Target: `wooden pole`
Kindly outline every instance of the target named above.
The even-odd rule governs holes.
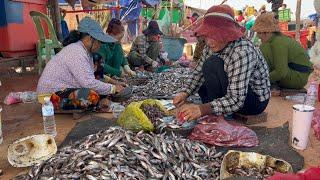
[[[223,0],[220,5],[225,4],[223,3],[227,2],[227,0]]]
[[[115,15],[117,19],[120,19],[120,9],[118,9],[115,11]],[[116,7],[120,7],[120,0],[117,0],[116,5]]]
[[[55,29],[58,40],[61,41],[63,40],[62,34],[61,23],[61,17],[59,5],[58,0],[49,0],[51,16],[53,25]]]
[[[300,17],[301,13],[301,1],[303,0],[297,0],[296,11],[296,31],[295,38],[299,43],[300,41],[300,25],[301,21]]]

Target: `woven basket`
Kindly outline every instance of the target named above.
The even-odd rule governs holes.
[[[320,0],[314,0],[314,7],[317,13],[320,13]]]

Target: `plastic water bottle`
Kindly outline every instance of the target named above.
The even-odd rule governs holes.
[[[42,106],[42,113],[43,117],[44,129],[45,133],[48,134],[52,135],[54,138],[57,135],[56,128],[54,113],[54,107],[49,97],[45,97],[44,100],[44,104]]]
[[[307,92],[307,95],[305,104],[310,106],[314,107],[317,99],[318,89],[318,83],[314,81],[310,83],[310,85]]]

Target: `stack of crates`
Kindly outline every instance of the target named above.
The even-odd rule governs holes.
[[[285,9],[283,10],[279,10],[278,14],[279,16],[279,21],[282,22],[290,22],[291,20],[291,10],[289,9]]]

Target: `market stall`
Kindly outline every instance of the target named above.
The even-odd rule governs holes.
[[[68,110],[55,108],[62,102],[55,100],[57,94],[36,94],[32,92],[12,92],[5,99],[6,108],[17,107],[30,108],[33,114],[27,118],[32,120],[32,129],[37,129],[36,133],[42,134],[40,108],[45,122],[50,118],[54,124],[45,124],[44,128],[47,133],[49,126],[54,127],[55,135],[37,135],[26,126],[14,123],[6,125],[5,141],[1,149],[6,151],[5,155],[1,154],[0,159],[0,165],[5,164],[4,175],[9,178],[20,179],[161,179],[213,179],[246,178],[263,179],[285,177],[289,179],[293,177],[320,177],[319,167],[303,172],[298,171],[317,165],[316,160],[320,158],[307,156],[303,154],[312,150],[311,155],[316,155],[320,145],[316,136],[309,140],[309,132],[313,133],[311,125],[317,133],[319,120],[312,118],[314,107],[305,110],[308,106],[305,101],[298,106],[279,97],[272,97],[270,101],[273,109],[267,109],[266,121],[252,121],[250,125],[246,120],[234,118],[231,122],[227,116],[211,114],[187,121],[185,115],[179,111],[179,107],[174,105],[173,99],[190,80],[195,71],[190,61],[183,59],[183,47],[186,41],[181,34],[182,30],[183,6],[183,1],[172,1],[161,4],[157,1],[142,1],[118,2],[116,6],[100,7],[77,10],[74,3],[72,10],[65,10],[66,14],[83,13],[90,13],[103,12],[118,13],[122,21],[126,23],[130,32],[128,36],[134,36],[138,34],[138,19],[140,14],[145,15],[146,19],[156,19],[165,35],[162,37],[164,49],[168,54],[168,59],[176,62],[154,68],[153,72],[136,68],[135,76],[111,77],[120,84],[126,84],[124,90],[112,95],[104,95],[109,99],[108,110],[102,113],[94,109],[83,109],[80,119],[72,119]],[[186,99],[187,104],[202,104],[202,100],[197,92]],[[57,26],[60,21],[58,17],[53,22],[56,32],[62,32]],[[258,119],[257,115],[246,116],[242,118],[249,118]],[[89,97],[94,98],[95,94],[86,91]],[[107,23],[105,17],[103,17],[99,24]],[[84,93],[71,94],[68,98]],[[74,106],[83,104],[73,101]],[[58,114],[56,110],[61,110],[64,114]],[[159,7],[159,17],[155,18]],[[16,130],[8,129],[16,125]],[[172,24],[176,24],[176,29],[172,28]],[[300,123],[302,119],[309,123]],[[52,11],[59,12],[57,7]],[[155,10],[148,14],[149,9]],[[17,130],[22,133],[17,136]],[[57,132],[55,122],[54,117],[57,123]],[[7,172],[13,173],[8,176]]]

